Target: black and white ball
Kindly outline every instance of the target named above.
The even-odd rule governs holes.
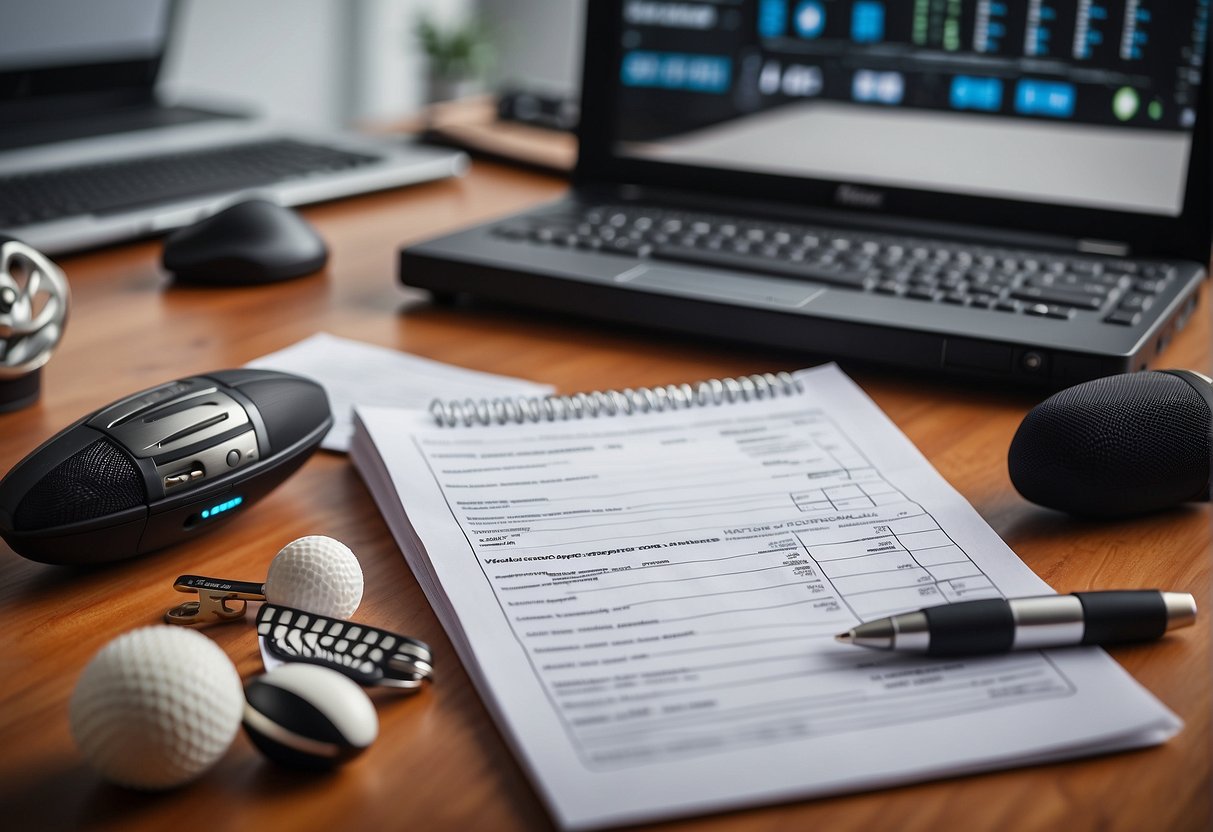
[[[245,686],[245,705],[243,725],[252,742],[269,758],[287,767],[320,770],[333,768],[362,753],[377,738],[378,722],[374,707],[365,692],[354,682],[339,672],[322,666],[295,663],[284,665],[252,680]]]

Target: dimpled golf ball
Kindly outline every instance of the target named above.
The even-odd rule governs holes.
[[[317,535],[300,538],[286,545],[271,562],[264,586],[265,595],[268,602],[335,618],[348,619],[358,607],[363,593],[363,574],[357,558],[348,547],[333,538]]]
[[[211,767],[227,750],[241,724],[244,700],[241,681],[233,664],[215,642],[193,630],[161,625],[135,629],[112,640],[91,659],[77,682],[69,706],[71,733],[88,763],[107,780],[120,785],[147,790],[168,789],[194,779]]]

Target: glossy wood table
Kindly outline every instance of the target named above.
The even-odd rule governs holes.
[[[209,536],[141,560],[84,571],[26,562],[0,546],[0,829],[248,830],[544,829],[551,821],[476,694],[359,478],[345,456],[322,453],[253,510]],[[518,311],[439,308],[397,286],[396,246],[557,196],[564,186],[557,180],[479,163],[467,177],[313,208],[305,212],[331,244],[334,256],[324,274],[266,287],[219,290],[175,288],[158,268],[159,243],[145,242],[62,260],[74,290],[73,315],[62,347],[46,370],[40,404],[0,418],[0,470],[6,470],[41,441],[80,415],[128,392],[191,373],[235,366],[322,330],[456,364],[551,383],[563,391],[653,384],[807,366],[819,358],[755,348],[729,346]],[[382,736],[362,758],[330,777],[287,774],[262,760],[242,734],[213,771],[186,788],[152,796],[105,785],[86,768],[70,740],[66,702],[87,659],[117,633],[158,622],[164,609],[181,601],[170,581],[182,572],[261,581],[273,556],[287,541],[312,532],[335,536],[354,548],[366,572],[367,590],[360,619],[425,639],[436,648],[437,683],[414,699],[377,695]],[[870,793],[761,808],[667,824],[666,829],[973,830],[1209,830],[1211,806],[1210,516],[1203,507],[1104,524],[1077,522],[1025,503],[1009,484],[1004,457],[1014,429],[1039,394],[971,386],[865,367],[845,367],[1030,566],[1058,591],[1153,586],[1194,592],[1203,608],[1200,625],[1152,645],[1112,651],[1121,664],[1187,722],[1183,732],[1162,747],[1080,761],[965,777]],[[1210,329],[1207,298],[1189,328],[1170,347],[1165,364],[1208,370]],[[250,625],[223,625],[207,630],[247,678],[262,669]]]

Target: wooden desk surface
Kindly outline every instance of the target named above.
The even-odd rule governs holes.
[[[246,516],[190,544],[135,561],[93,570],[70,570],[27,562],[0,547],[0,828],[59,829],[542,829],[551,825],[537,796],[498,733],[357,475],[345,457],[322,452]],[[633,386],[808,366],[816,359],[770,350],[724,346],[525,313],[441,309],[398,287],[395,275],[396,246],[554,197],[565,187],[556,180],[477,163],[469,177],[307,209],[334,252],[326,273],[275,286],[230,290],[176,289],[158,269],[159,242],[145,242],[62,260],[75,294],[66,341],[48,366],[40,404],[0,418],[0,470],[6,470],[41,441],[83,413],[126,393],[190,373],[235,366],[322,330],[477,369],[548,381],[562,390]],[[105,785],[85,767],[69,739],[66,704],[79,670],[104,643],[122,631],[158,622],[163,610],[181,600],[169,583],[182,572],[260,581],[273,555],[289,540],[316,532],[340,538],[356,551],[367,574],[367,591],[359,618],[427,640],[435,649],[440,680],[417,698],[378,697],[381,738],[362,758],[329,778],[288,774],[263,761],[242,734],[221,763],[197,783],[163,795],[144,795]],[[1213,820],[1211,771],[1210,518],[1206,508],[1190,508],[1139,520],[1099,524],[1077,522],[1028,505],[1010,487],[1004,460],[1010,437],[1037,394],[986,389],[867,368],[846,368],[1031,567],[1057,590],[1153,586],[1194,592],[1203,608],[1201,624],[1156,644],[1112,651],[1125,668],[1187,722],[1183,731],[1164,746],[1080,761],[979,775],[865,794],[762,808],[668,824],[667,829],[991,830],[1207,830]],[[1209,303],[1206,297],[1190,328],[1170,346],[1166,365],[1210,369]],[[205,631],[228,652],[245,678],[261,670],[251,626],[225,625]]]

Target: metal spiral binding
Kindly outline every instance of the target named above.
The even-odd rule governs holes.
[[[703,381],[695,383],[589,392],[563,396],[496,398],[492,399],[434,400],[428,409],[438,425],[445,427],[550,422],[654,412],[786,396],[802,391],[802,385],[788,372],[779,372]]]

